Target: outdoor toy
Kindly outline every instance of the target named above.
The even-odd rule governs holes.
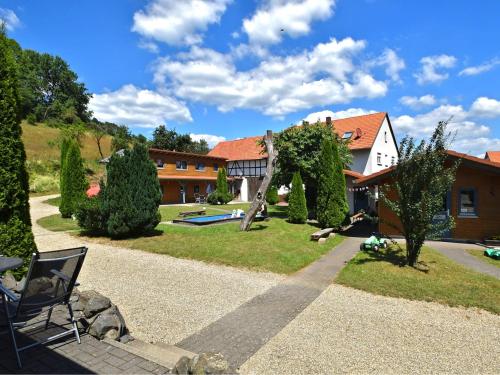
[[[384,239],[382,234],[375,232],[371,234],[371,236],[360,245],[360,250],[366,250],[370,249],[374,251],[379,251],[380,249],[381,248],[385,248],[384,249],[388,247],[388,241],[385,237]]]

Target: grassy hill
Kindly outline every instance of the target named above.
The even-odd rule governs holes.
[[[30,190],[32,193],[43,194],[58,192],[59,188],[58,184],[59,178],[60,151],[57,145],[57,141],[60,134],[60,129],[49,127],[43,124],[31,125],[23,121],[22,126],[23,133],[22,138],[24,143],[27,156],[27,164],[30,177]],[[98,181],[103,174],[104,168],[97,162],[101,159],[96,142],[89,133],[82,140],[82,145],[81,152],[84,159],[88,177],[91,182]],[[102,140],[101,145],[104,156],[108,156],[111,151],[111,136],[105,136]]]

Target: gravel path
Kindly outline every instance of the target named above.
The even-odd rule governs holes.
[[[34,234],[39,250],[44,251],[85,245],[90,248],[79,278],[82,285],[81,289],[94,289],[111,298],[120,308],[133,335],[145,341],[173,344],[191,335],[225,315],[257,295],[261,294],[281,281],[283,277],[275,274],[253,272],[222,266],[210,265],[200,262],[181,259],[134,250],[86,242],[79,238],[65,233],[48,231],[36,224],[36,220],[42,217],[57,213],[58,208],[43,203],[49,196],[34,198],[30,200]]]
[[[481,310],[453,308],[434,303],[420,302],[379,296],[333,284],[293,321],[244,364],[241,368],[241,374],[254,374],[371,373],[397,374],[422,373],[481,373],[500,374],[500,317]]]

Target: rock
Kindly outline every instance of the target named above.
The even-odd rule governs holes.
[[[116,316],[109,314],[100,314],[91,325],[89,330],[89,334],[101,340],[103,339],[110,330],[115,330],[119,333],[119,327],[120,323]]]
[[[8,289],[13,290],[15,289],[17,285],[17,281],[16,280],[12,274],[9,273],[5,275],[1,281],[1,283],[4,287]]]
[[[125,344],[129,342],[134,341],[134,339],[131,335],[127,334],[124,335],[119,338],[119,340],[120,342]]]
[[[221,353],[203,353],[199,355],[197,355],[190,361],[189,368],[189,373],[194,375],[217,374],[222,374],[226,373],[229,367],[228,362],[226,361]]]
[[[52,281],[50,278],[43,276],[44,277],[35,278],[31,280],[30,281],[27,288],[27,293],[31,295],[35,295],[45,291],[52,288],[53,286]]]
[[[110,299],[101,295],[97,293],[93,296],[87,301],[83,310],[85,317],[89,318],[95,315],[100,312],[105,310],[111,307],[111,303]],[[80,295],[79,303],[82,298]]]
[[[120,336],[119,333],[118,329],[111,329],[105,333],[105,338],[113,339],[111,340],[119,341]]]
[[[14,291],[18,293],[22,293],[23,290],[25,286],[26,282],[26,276],[22,276],[24,277],[19,281],[14,289]]]
[[[75,291],[74,294],[75,298],[77,298],[77,302],[73,304],[72,305],[74,311],[83,311],[87,303],[92,297],[100,295],[96,292],[91,290],[90,291],[86,291],[82,292]]]
[[[321,244],[326,243],[327,240],[328,239],[323,237],[318,239],[318,244]]]
[[[190,358],[183,356],[178,361],[174,367],[171,371],[173,374],[184,375],[189,374]]]
[[[329,238],[334,238],[336,235],[337,234],[333,232],[329,234]]]

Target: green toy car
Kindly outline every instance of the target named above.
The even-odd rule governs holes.
[[[484,255],[489,257],[493,259],[500,260],[500,248],[488,248],[484,251]]]
[[[377,252],[382,248],[384,249],[388,247],[388,239],[384,238],[382,234],[375,232],[372,235],[360,245],[360,250],[372,250]]]

